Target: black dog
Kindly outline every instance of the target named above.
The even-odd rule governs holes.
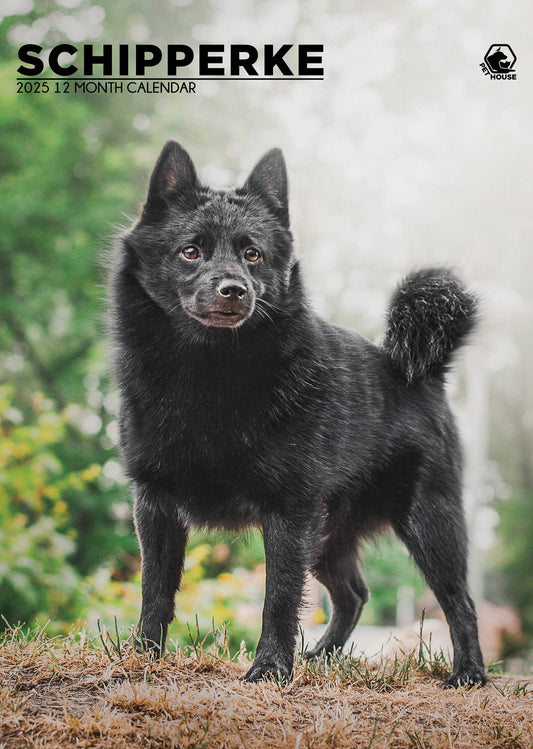
[[[120,442],[128,474],[135,482],[135,520],[142,551],[143,602],[138,632],[141,644],[158,652],[163,647],[181,577],[188,530],[191,525],[235,529],[250,525],[262,527],[266,556],[266,591],[261,639],[247,679],[254,682],[269,674],[291,677],[304,575],[308,569],[328,588],[334,610],[327,631],[309,657],[342,647],[358,620],[369,593],[358,567],[358,539],[388,522],[410,550],[447,615],[455,651],[454,671],[448,684],[485,683],[474,605],[467,589],[467,544],[461,497],[461,452],[455,425],[444,395],[444,374],[452,353],[474,328],[477,301],[447,269],[433,269],[412,274],[399,286],[391,302],[383,347],[377,347],[359,335],[319,319],[307,302],[289,228],[286,169],[280,150],[271,150],[259,161],[242,188],[223,192],[200,185],[191,158],[177,142],[168,141],[155,165],[141,218],[121,238],[111,289],[114,309],[115,367],[121,391]]]

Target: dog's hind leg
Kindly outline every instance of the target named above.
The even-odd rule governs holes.
[[[449,625],[454,651],[454,669],[446,684],[450,686],[486,683],[482,655],[479,645],[476,612],[467,584],[467,535],[459,491],[450,487],[446,494],[431,487],[418,486],[409,510],[402,517],[391,520],[395,530],[406,545],[441,605]]]
[[[327,589],[331,600],[332,612],[326,631],[315,647],[305,653],[305,658],[312,658],[324,653],[330,653],[337,648],[342,648],[359,620],[364,604],[369,600],[369,591],[358,567],[358,558],[356,542],[353,538],[349,549],[340,544],[338,536],[330,539],[318,562],[312,569],[313,574]]]

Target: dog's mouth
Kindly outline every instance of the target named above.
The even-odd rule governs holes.
[[[218,327],[235,328],[242,324],[251,315],[251,310],[236,311],[232,310],[206,309],[201,311],[195,311],[188,309],[188,314],[206,326],[213,327]]]
[[[204,316],[203,323],[216,327],[235,327],[246,319],[247,315],[239,312],[229,311],[214,310],[207,312]]]
[[[255,306],[255,295],[251,289],[241,294],[231,293],[226,296],[220,293],[207,295],[203,299],[200,293],[188,298],[182,299],[182,307],[188,315],[205,326],[221,328],[236,328],[243,324],[253,313]]]

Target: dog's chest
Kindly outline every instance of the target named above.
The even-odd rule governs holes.
[[[230,473],[241,471],[259,450],[261,444],[281,420],[279,403],[283,401],[272,378],[260,374],[256,377],[208,368],[187,370],[186,365],[177,372],[168,371],[164,374],[144,383],[144,387],[124,398],[122,418],[124,447],[157,468],[162,473],[192,471],[207,473],[224,469]]]

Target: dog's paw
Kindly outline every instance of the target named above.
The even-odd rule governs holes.
[[[289,683],[293,677],[293,671],[292,666],[288,666],[272,659],[254,663],[245,676],[245,681],[252,683],[257,682],[263,679],[273,679]]]
[[[482,667],[473,667],[469,668],[461,668],[454,672],[445,682],[445,688],[456,688],[461,686],[465,687],[484,686],[487,682],[487,677]]]
[[[133,644],[137,652],[149,654],[152,658],[158,658],[161,656],[164,645],[161,628],[150,628],[139,626],[135,631],[133,639]]]
[[[307,660],[311,660],[323,656],[328,656],[333,654],[342,652],[342,646],[337,646],[333,644],[325,644],[325,645],[308,650],[303,653],[303,658]]]
[[[134,647],[137,652],[147,654],[155,659],[161,657],[161,649],[160,644],[144,636],[137,632],[134,637],[133,642]]]

